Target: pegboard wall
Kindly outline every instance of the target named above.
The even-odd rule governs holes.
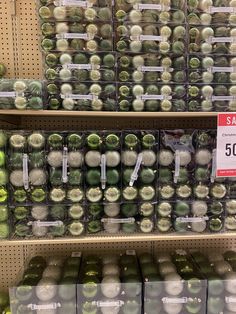
[[[15,125],[16,128],[26,129],[59,130],[101,130],[105,129],[109,130],[116,129],[143,129],[184,128],[216,128],[216,124],[217,120],[215,117],[207,118],[161,118],[157,119],[153,118],[134,118],[136,117],[128,118],[114,118],[108,117],[104,118],[98,117],[66,117],[60,116],[50,117],[40,116],[34,117],[36,116],[23,116]]]
[[[0,56],[0,61],[7,65],[7,78],[27,78],[42,79],[42,55],[40,50],[39,25],[37,15],[36,0],[0,0],[1,7],[0,14],[0,45],[1,49]]]
[[[13,41],[14,36],[15,32],[14,13],[14,2],[11,0],[0,0],[1,7],[0,14],[0,62],[3,62],[7,67],[7,77],[11,78],[16,76],[15,70],[17,67],[15,60],[15,52],[16,52]]]

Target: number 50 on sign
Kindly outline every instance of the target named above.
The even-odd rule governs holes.
[[[219,113],[218,116],[217,142],[216,168],[216,177],[236,177],[236,113]]]

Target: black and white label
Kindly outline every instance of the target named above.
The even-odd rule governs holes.
[[[129,218],[103,218],[100,220],[104,223],[116,224],[123,223],[133,223],[135,222],[135,218],[131,217]]]
[[[120,307],[124,305],[124,301],[118,300],[116,301],[92,301],[92,305],[96,305],[98,307]]]
[[[236,96],[217,96],[213,95],[211,98],[212,101],[231,101],[236,100]]]
[[[84,8],[88,8],[93,6],[92,2],[90,3],[89,1],[77,0],[55,0],[54,3],[55,6],[74,6]]]
[[[61,98],[63,99],[67,99],[82,100],[94,100],[98,99],[98,96],[97,96],[93,94],[84,95],[80,94],[61,94]]]
[[[209,220],[209,217],[205,216],[207,217],[178,217],[177,216],[176,221],[181,222],[200,222]]]
[[[48,304],[41,304],[43,305],[31,304],[27,305],[27,307],[33,311],[38,310],[36,311],[51,310],[56,309],[61,307],[61,303],[50,303]]]
[[[236,67],[216,67],[212,66],[214,67],[210,67],[206,70],[208,70],[208,72],[213,73],[224,73],[222,72],[231,73],[236,73]]]
[[[153,95],[143,94],[145,95],[136,96],[137,99],[144,100],[171,100],[172,98],[172,96],[158,95]]]
[[[95,64],[65,64],[64,63],[63,68],[71,70],[77,69],[80,70],[89,70],[87,71],[94,70],[99,70],[100,68],[100,66]]]
[[[168,304],[184,304],[188,302],[188,298],[187,297],[177,298],[168,297],[164,297],[163,299],[162,297],[162,302]]]
[[[16,98],[18,96],[16,92],[0,92],[0,98]]]
[[[58,39],[77,39],[90,40],[94,38],[94,35],[90,33],[63,33],[61,34],[57,34],[56,37]]]
[[[227,296],[229,297],[225,297],[225,301],[227,304],[230,303],[236,303],[236,297],[232,296]]]
[[[63,225],[63,222],[61,221],[35,221],[31,222],[27,222],[29,223],[26,225],[34,225],[38,227],[47,227],[58,226],[58,227]]]
[[[169,68],[161,66],[140,66],[138,69],[139,71],[144,72],[163,72],[167,71],[168,72],[172,72],[173,70],[173,68]]]
[[[145,3],[146,4],[140,3],[136,4],[132,7],[136,10],[142,11],[143,10],[155,10],[162,11],[164,8],[165,7],[160,4],[155,4],[149,3],[151,4]],[[167,6],[166,8],[168,8]]]
[[[210,44],[215,43],[235,43],[236,41],[236,37],[216,37],[210,36],[210,37],[206,39],[206,42]]]
[[[217,13],[236,13],[236,7],[217,7],[211,6],[205,11],[210,14]]]
[[[163,36],[147,35],[139,35],[135,36],[130,36],[130,39],[134,41],[156,41],[163,42],[167,40],[167,38]]]

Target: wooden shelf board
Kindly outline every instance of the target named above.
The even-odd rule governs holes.
[[[0,110],[0,116],[7,116],[11,117],[16,116],[35,116],[44,117],[42,116],[51,117],[104,117],[104,118],[108,117],[123,118],[127,117],[140,118],[162,118],[166,117],[173,118],[190,118],[213,117],[217,117],[218,113],[216,112],[108,112],[100,111],[102,112],[82,111],[61,111],[39,110],[41,111],[27,110],[22,111],[20,110]]]
[[[14,240],[0,241],[0,247],[7,246],[11,246],[18,245],[16,246],[25,245],[58,244],[64,244],[68,243],[70,244],[75,243],[73,244],[88,243],[110,243],[133,242],[137,242],[144,241],[142,242],[155,241],[177,241],[186,240],[217,239],[229,239],[236,238],[236,232],[232,233],[205,234],[192,234],[176,235],[175,233],[166,235],[154,234],[145,234],[123,235],[110,235],[112,236],[104,235],[99,235],[89,236],[78,238],[72,238],[70,237],[66,238],[44,239],[32,239]]]

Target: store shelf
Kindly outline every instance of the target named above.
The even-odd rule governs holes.
[[[38,111],[28,110],[20,111],[22,110],[0,110],[0,115],[5,116],[30,116],[53,117],[102,117],[125,118],[131,118],[129,117],[136,118],[163,118],[167,117],[180,118],[198,118],[207,117],[205,118],[213,117],[217,117],[217,112],[108,112],[102,111],[98,112],[86,111],[59,111],[42,110]]]
[[[212,239],[229,239],[236,238],[236,232],[231,233],[205,234],[194,234],[176,235],[176,233],[166,235],[154,234],[144,234],[122,235],[110,235],[112,236],[104,235],[99,235],[89,236],[78,238],[71,238],[69,237],[65,238],[43,239],[30,239],[16,240],[0,241],[0,247],[8,246],[38,244],[66,244],[71,243],[69,244],[102,243],[119,243],[138,242],[143,241],[141,242],[158,241],[170,241],[193,240],[198,240],[205,239],[203,240]]]

